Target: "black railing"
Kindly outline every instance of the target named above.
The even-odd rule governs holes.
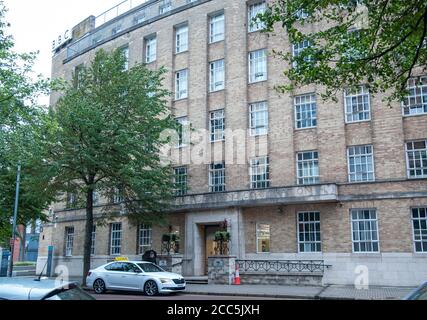
[[[325,265],[323,260],[237,260],[236,262],[239,266],[240,272],[244,273],[247,272],[297,272],[324,273],[325,269],[331,267],[331,265]]]

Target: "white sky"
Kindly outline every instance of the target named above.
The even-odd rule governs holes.
[[[69,28],[71,28],[86,18],[91,15],[97,16],[105,11],[123,1],[121,0],[4,0],[6,6],[9,10],[6,15],[6,20],[12,25],[7,34],[12,34],[15,40],[15,51],[20,52],[27,52],[40,51],[34,70],[38,74],[43,74],[46,78],[51,76],[52,41]],[[40,103],[48,105],[48,97],[40,98]]]

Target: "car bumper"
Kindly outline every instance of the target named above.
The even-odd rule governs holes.
[[[186,290],[186,285],[181,286],[173,284],[166,284],[159,288],[159,293],[167,293],[182,292]]]

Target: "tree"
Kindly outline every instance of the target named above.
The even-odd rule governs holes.
[[[297,0],[274,0],[266,11],[255,18],[265,23],[267,33],[272,35],[281,28],[287,32],[291,44],[299,44],[305,42],[309,45],[296,56],[280,48],[275,48],[274,54],[294,67],[284,71],[284,75],[289,79],[291,84],[279,85],[278,89],[283,92],[292,91],[294,87],[315,84],[325,86],[326,90],[322,95],[326,98],[333,98],[343,87],[354,88],[366,82],[372,93],[391,91],[388,101],[402,98],[406,92],[408,80],[420,72],[426,72],[427,50],[427,0],[422,0]],[[314,28],[308,26],[316,23],[319,27]]]
[[[140,63],[127,71],[125,57],[120,49],[108,54],[100,49],[90,65],[79,69],[72,82],[66,88],[61,99],[51,111],[46,128],[45,148],[48,152],[45,158],[54,175],[51,187],[64,193],[76,194],[86,213],[83,276],[84,280],[90,268],[91,242],[92,229],[94,224],[94,192],[109,200],[119,192],[129,220],[134,223],[143,223],[159,222],[173,193],[172,169],[167,166],[162,166],[159,149],[168,141],[160,139],[164,130],[177,127],[175,122],[169,114],[165,99],[170,94],[161,85],[164,70],[151,71]],[[118,211],[118,206],[110,200],[104,208],[104,216],[111,217]]]
[[[52,195],[45,191],[46,184],[39,180],[39,175],[42,161],[38,141],[40,134],[41,117],[45,112],[43,108],[36,105],[36,100],[39,94],[46,93],[49,87],[49,82],[40,76],[35,76],[32,70],[36,53],[21,54],[14,51],[14,40],[7,32],[8,24],[5,20],[6,9],[3,1],[0,1],[0,245],[9,246],[9,240],[12,234],[10,220],[12,218],[15,195],[16,170],[19,160],[22,165],[22,179],[21,183],[18,222],[26,225],[34,220],[45,219],[44,211],[52,201]]]

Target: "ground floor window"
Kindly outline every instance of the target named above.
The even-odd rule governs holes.
[[[110,253],[112,255],[120,255],[121,253],[122,230],[122,224],[120,223],[115,223],[111,224],[111,234]]]
[[[427,252],[427,208],[413,208],[412,211],[413,228],[414,236],[415,252]]]
[[[139,254],[143,254],[150,249],[151,249],[152,245],[152,227],[151,225],[141,224],[139,230]]]
[[[71,257],[73,256],[73,252],[74,234],[74,227],[66,227],[65,230],[65,256],[67,257]]]
[[[91,255],[95,255],[96,236],[96,225],[94,225],[92,229],[91,244]]]
[[[270,225],[264,224],[257,224],[257,252],[260,253],[269,253],[270,251],[270,245],[271,229]]]
[[[376,210],[372,209],[352,209],[351,212],[352,228],[353,248],[354,252],[358,253],[379,252],[379,244],[378,223]]]
[[[321,240],[320,217],[320,212],[302,212],[298,214],[298,230],[299,252],[321,252]]]

